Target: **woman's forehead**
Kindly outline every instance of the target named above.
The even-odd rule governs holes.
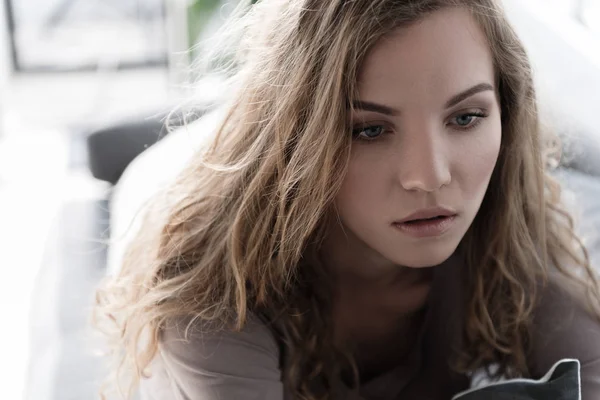
[[[447,96],[481,82],[494,83],[494,66],[491,52],[486,37],[476,21],[466,9],[458,8],[448,8],[434,12],[421,21],[407,27],[399,28],[376,43],[367,55],[359,72],[358,88],[361,98],[378,97],[382,101],[381,96],[395,98],[402,95],[413,99],[417,96],[430,95]]]

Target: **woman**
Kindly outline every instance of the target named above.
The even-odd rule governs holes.
[[[246,27],[237,65],[236,86],[222,124],[208,149],[193,160],[173,185],[171,206],[151,208],[116,280],[99,292],[99,312],[112,319],[123,384],[134,390],[140,383],[143,399],[446,399],[469,387],[469,375],[483,367],[502,377],[541,377],[558,359],[575,358],[581,362],[583,398],[600,398],[600,345],[599,295],[597,282],[584,248],[573,233],[571,218],[561,209],[559,187],[546,172],[552,153],[541,135],[530,67],[524,50],[495,0],[262,0],[250,8],[239,26]]]

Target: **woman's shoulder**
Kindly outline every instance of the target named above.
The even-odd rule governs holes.
[[[208,324],[187,318],[171,321],[163,328],[159,343],[159,354],[152,366],[151,375],[141,385],[153,389],[145,390],[148,399],[154,399],[150,392],[174,391],[171,396],[193,399],[216,398],[234,398],[238,399],[257,398],[272,400],[282,400],[283,390],[279,360],[279,349],[275,338],[269,327],[254,314],[250,314],[243,329],[239,331],[212,323]]]
[[[226,324],[213,322],[209,323],[191,318],[182,318],[168,322],[162,331],[160,342],[161,352],[178,351],[190,351],[208,356],[216,351],[223,352],[232,350],[241,351],[248,347],[258,350],[277,361],[279,354],[279,348],[273,332],[262,319],[253,313],[249,313],[246,322],[241,330],[237,330]]]
[[[590,324],[591,331],[596,331],[600,326],[600,322],[591,310],[589,306],[589,301],[586,295],[584,287],[575,282],[570,278],[558,272],[553,272],[549,274],[548,281],[539,286],[538,296],[536,306],[534,310],[533,319],[534,332],[545,337],[549,340],[553,336],[550,334],[566,331],[582,324]]]
[[[532,352],[530,356],[530,366],[533,376],[541,376],[554,365],[557,361],[565,359],[579,359],[581,367],[582,391],[592,398],[600,397],[600,320],[588,309],[586,295],[568,282],[567,278],[558,274],[553,274],[547,284],[541,289],[538,303],[534,311],[532,337]]]

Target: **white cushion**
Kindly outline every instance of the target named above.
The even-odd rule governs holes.
[[[127,245],[139,230],[144,208],[148,201],[171,183],[189,162],[192,157],[205,146],[221,121],[221,112],[213,111],[198,120],[171,133],[159,142],[142,153],[127,167],[115,188],[111,200],[110,213],[111,238],[108,253],[108,274],[113,275],[119,270]]]

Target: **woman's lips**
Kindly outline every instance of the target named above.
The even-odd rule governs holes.
[[[403,222],[394,222],[392,225],[401,231],[411,236],[420,238],[440,236],[452,228],[456,219],[457,215],[453,215],[449,216],[442,216],[429,219],[422,219]]]
[[[393,221],[396,223],[401,223],[415,221],[415,220],[432,219],[436,217],[446,217],[453,216],[457,214],[457,212],[450,208],[445,206],[436,206],[434,207],[426,208],[418,210],[403,218],[397,221]]]

